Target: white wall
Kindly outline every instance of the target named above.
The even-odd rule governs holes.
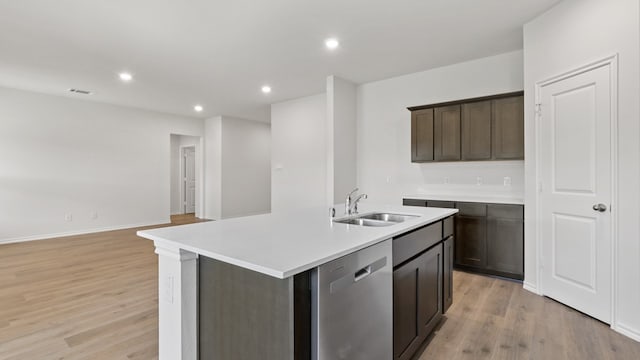
[[[200,173],[202,170],[200,164],[201,160],[200,137],[188,136],[185,135],[171,134],[170,137],[171,154],[170,159],[170,192],[171,200],[170,207],[172,215],[180,214],[184,214],[184,207],[181,202],[182,192],[182,161],[181,159],[183,147],[195,147],[196,156],[196,213],[199,210],[201,181]]]
[[[271,210],[271,136],[270,125],[266,123],[235,118],[223,117],[222,128],[222,218],[227,218],[267,213]]]
[[[401,203],[402,196],[419,193],[493,195],[523,198],[523,161],[431,163],[420,164],[411,163],[410,134],[410,113],[406,107],[517,91],[523,89],[523,55],[521,51],[504,54],[361,85],[358,89],[358,121],[357,125],[358,147],[357,151],[358,183],[362,191],[368,193],[371,200],[396,204]],[[507,176],[512,178],[512,186],[503,187],[503,178]],[[483,178],[483,185],[477,187],[475,179],[479,176]],[[450,183],[445,185],[445,177],[449,177]]]
[[[170,133],[177,133],[198,136],[202,135],[202,121],[196,119],[10,89],[0,87],[0,242],[16,241],[148,224],[169,222],[170,201]],[[65,214],[72,214],[72,221],[65,221]],[[91,218],[94,212],[98,218]]]
[[[535,82],[547,79],[612,55],[619,54],[618,103],[618,199],[613,204],[612,210],[618,218],[618,241],[614,263],[618,281],[614,284],[615,302],[614,328],[640,341],[640,261],[640,230],[637,223],[640,218],[640,120],[639,102],[640,96],[639,66],[640,62],[639,5],[637,0],[565,0],[524,27],[525,83],[526,184],[525,229],[525,284],[532,290],[537,291],[538,281],[536,274],[537,261],[536,254],[536,207],[535,200],[536,188],[535,155],[534,94]]]
[[[254,121],[220,116],[205,120],[205,218],[217,220],[226,218],[251,215],[270,212],[271,196],[270,146],[271,136],[269,124]]]
[[[280,103],[273,104],[271,108],[272,179],[271,184],[272,212],[285,211],[302,207],[325,206],[327,201],[326,196],[326,178],[327,164],[326,157],[326,94],[322,94]]]
[[[349,81],[330,75],[327,79],[327,116],[327,138],[327,198],[330,202],[330,205],[344,202],[346,194],[353,190],[357,185],[357,86]]]
[[[205,148],[204,161],[205,177],[204,196],[205,194],[204,218],[209,219],[218,220],[222,219],[222,120],[222,116],[206,119],[204,125]]]

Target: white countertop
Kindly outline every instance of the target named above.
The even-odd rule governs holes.
[[[299,210],[294,213],[276,213],[229,219],[217,221],[139,231],[138,235],[169,247],[182,249],[238,266],[283,279],[294,275],[394,236],[439,220],[456,213],[457,209],[447,209],[405,206],[375,205],[364,202],[360,204],[360,214],[374,212],[387,212],[416,215],[420,216],[394,225],[383,227],[370,227],[333,223],[326,208],[319,208]],[[341,217],[343,207],[336,205],[337,217]]]
[[[509,204],[524,205],[524,201],[523,197],[494,195],[476,195],[454,194],[414,194],[402,196],[405,199],[434,200],[439,201],[448,201],[471,202],[502,204]]]

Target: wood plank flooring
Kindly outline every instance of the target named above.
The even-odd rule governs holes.
[[[158,348],[157,331],[157,258],[151,241],[136,237],[137,228],[71,237],[4,245],[0,245],[0,360],[77,359],[156,359]],[[444,359],[640,359],[640,344],[612,331],[605,325],[563,305],[525,291],[519,283],[454,271],[454,302],[437,331],[431,338],[419,360]],[[192,216],[171,217],[175,225],[197,221]]]
[[[156,359],[158,349],[157,258],[152,241],[137,237],[134,233],[142,228],[137,228],[22,243],[0,245],[0,360],[74,359]],[[172,216],[172,224],[185,224],[200,221],[192,215]]]
[[[419,360],[440,359],[454,360],[463,359],[542,359],[546,360],[565,359],[587,360],[594,359],[623,359],[635,360],[640,359],[640,344],[611,330],[609,326],[546,297],[541,297],[524,290],[521,283],[495,278],[455,271],[454,276],[454,302],[436,331],[426,343]]]

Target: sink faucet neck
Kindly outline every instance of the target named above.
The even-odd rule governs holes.
[[[352,196],[360,189],[356,188],[347,194],[345,201],[345,215],[350,215],[359,213],[358,212],[357,207],[359,202],[363,199],[367,199],[367,194],[362,194],[358,195],[355,199],[352,199]]]

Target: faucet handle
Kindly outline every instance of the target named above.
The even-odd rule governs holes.
[[[356,187],[356,188],[347,194],[347,198],[349,198],[355,193],[359,191],[359,188]]]

